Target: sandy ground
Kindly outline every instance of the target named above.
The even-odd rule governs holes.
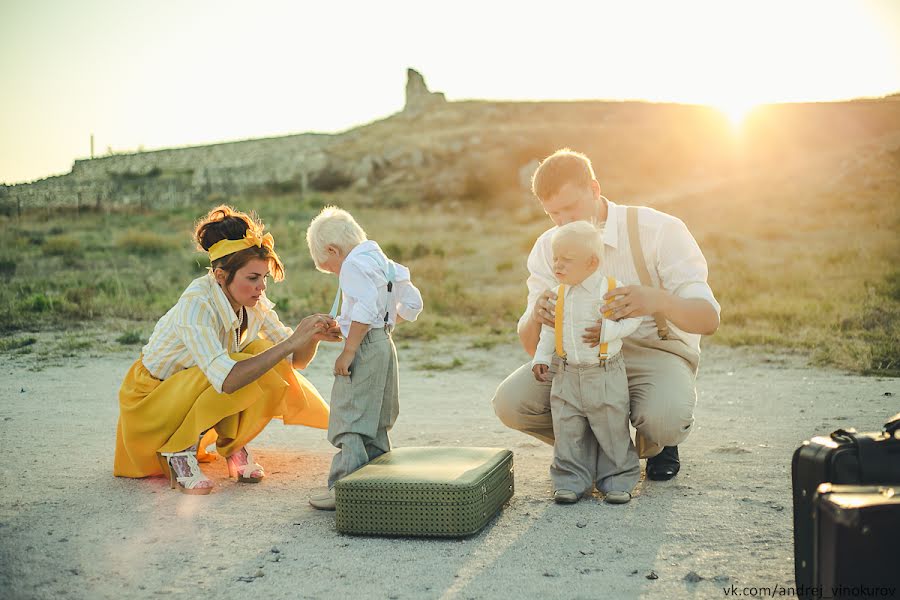
[[[392,435],[395,445],[460,445],[509,447],[516,455],[516,496],[481,534],[461,541],[348,537],[335,532],[332,513],[317,512],[307,505],[308,495],[323,486],[333,450],[321,431],[272,423],[252,446],[270,476],[258,486],[228,481],[223,459],[205,468],[218,485],[210,497],[190,497],[170,490],[164,479],[121,480],[111,475],[118,384],[134,356],[125,354],[85,359],[35,372],[9,354],[0,358],[0,597],[9,598],[155,598],[160,596],[242,598],[723,598],[727,587],[793,585],[790,456],[802,439],[848,425],[871,431],[900,409],[900,380],[860,377],[806,366],[802,358],[711,347],[705,351],[701,368],[696,430],[681,449],[684,468],[671,482],[641,482],[634,502],[614,507],[591,499],[572,506],[555,506],[549,499],[550,448],[499,424],[489,404],[495,385],[526,358],[516,346],[473,351],[464,347],[417,344],[401,349],[401,415]],[[307,375],[326,396],[331,386],[330,368],[337,348],[322,350]],[[445,371],[416,369],[426,362],[450,363],[457,356],[464,364]]]

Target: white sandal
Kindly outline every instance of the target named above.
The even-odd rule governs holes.
[[[193,495],[206,495],[211,493],[214,484],[204,474],[200,468],[196,456],[196,445],[182,452],[168,453],[160,453],[160,462],[169,478],[171,489],[177,488],[183,493]]]
[[[242,448],[230,456],[226,458],[230,478],[237,478],[238,482],[249,483],[258,483],[266,476],[263,467],[256,463],[251,453],[246,447]],[[243,451],[246,461],[242,464],[238,464],[238,458]]]

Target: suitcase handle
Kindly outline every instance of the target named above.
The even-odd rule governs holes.
[[[894,433],[900,428],[900,412],[892,417],[885,423],[884,427],[884,431],[893,437]]]
[[[891,480],[891,464],[884,454],[875,448],[879,443],[876,439],[878,434],[861,435],[853,428],[835,430],[831,435],[831,439],[838,443],[852,445],[855,449],[858,460],[859,478],[859,483],[864,484],[883,483]],[[889,440],[893,437],[893,431],[900,428],[899,414],[885,425],[885,434]]]
[[[856,443],[856,436],[857,432],[853,427],[848,429],[838,429],[834,431],[830,434],[831,439],[837,442],[850,443]]]

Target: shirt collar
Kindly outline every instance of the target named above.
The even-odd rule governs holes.
[[[591,294],[599,293],[604,277],[601,273],[600,269],[598,268],[590,275],[576,287],[582,287]]]
[[[353,256],[380,249],[377,243],[373,240],[367,240],[353,247],[345,258],[345,260]]]
[[[603,233],[603,243],[614,248],[618,248],[618,216],[617,205],[604,197],[602,197],[607,204],[607,218]]]
[[[222,289],[218,284],[212,272],[207,275],[207,281],[209,289],[209,295],[216,312],[224,325],[231,328],[236,328],[239,322],[239,318],[233,309],[227,297]]]

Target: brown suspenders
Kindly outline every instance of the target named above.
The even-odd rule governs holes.
[[[634,206],[627,206],[627,225],[629,241],[634,265],[642,285],[650,287],[653,287],[649,272],[647,268],[640,240],[638,225],[638,207]],[[664,340],[668,339],[669,330],[665,316],[661,313],[656,313],[652,315],[656,323],[659,338]]]

